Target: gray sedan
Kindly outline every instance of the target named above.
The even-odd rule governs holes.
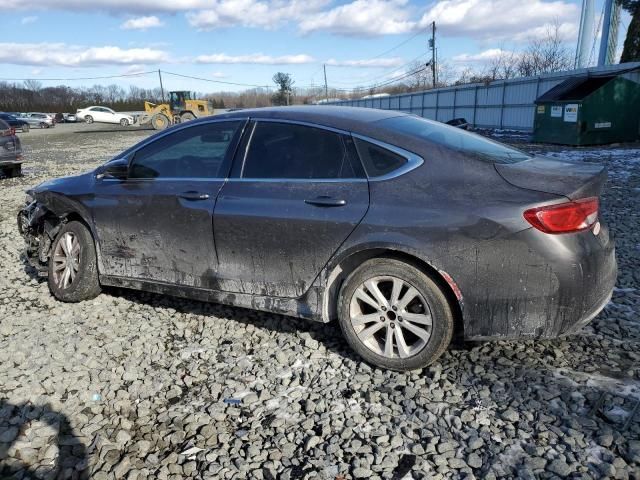
[[[349,345],[368,362],[382,367],[401,370],[421,368],[436,360],[446,349],[455,333],[464,339],[551,338],[576,332],[603,309],[612,294],[617,270],[613,242],[599,210],[599,198],[606,181],[605,167],[536,157],[460,129],[399,112],[347,107],[304,106],[245,110],[187,122],[161,132],[128,149],[94,171],[71,177],[53,179],[31,190],[18,222],[34,266],[47,276],[53,296],[69,303],[98,296],[103,286],[116,286],[194,298],[300,317],[326,323],[326,328],[340,328]]]

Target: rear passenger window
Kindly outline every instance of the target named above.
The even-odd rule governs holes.
[[[343,135],[324,129],[292,124],[269,122],[258,122],[253,132],[242,172],[242,178],[271,179],[329,179],[362,178],[364,174],[358,160],[349,154]]]
[[[404,157],[380,146],[357,138],[354,138],[359,156],[369,177],[377,177],[385,175],[394,171],[406,164],[409,161]]]

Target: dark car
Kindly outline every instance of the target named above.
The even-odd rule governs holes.
[[[0,113],[0,120],[2,120],[12,127],[16,130],[20,130],[24,133],[29,132],[30,128],[29,123],[24,120],[18,118],[11,114],[7,113]]]
[[[469,125],[466,119],[464,118],[454,118],[454,119],[447,121],[446,124],[449,125],[462,129],[467,130],[469,129]]]
[[[62,301],[74,302],[96,297],[104,286],[117,286],[217,302],[326,322],[337,319],[349,345],[370,363],[393,369],[414,369],[430,364],[444,352],[455,332],[467,339],[552,338],[577,331],[594,317],[609,300],[616,278],[615,248],[597,207],[606,176],[603,166],[542,159],[454,127],[397,112],[347,107],[312,106],[245,110],[197,120],[165,130],[132,147],[92,172],[46,182],[28,192],[27,204],[19,215],[19,227],[34,265],[47,275],[51,293]]]
[[[19,176],[21,172],[22,158],[22,154],[21,143],[19,139],[15,134],[15,130],[4,120],[0,119],[0,177],[8,177]]]

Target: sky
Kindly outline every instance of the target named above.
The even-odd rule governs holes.
[[[3,24],[0,34],[0,79],[74,79],[162,71],[203,78],[198,80],[163,73],[164,89],[207,92],[244,90],[249,85],[273,85],[271,78],[278,70],[292,74],[297,87],[324,85],[323,67],[326,63],[328,86],[345,89],[376,84],[398,76],[415,60],[426,62],[429,57],[428,42],[431,21],[436,21],[438,57],[456,72],[468,67],[479,69],[501,50],[518,51],[531,39],[544,35],[551,25],[557,24],[564,39],[574,48],[580,21],[580,0],[448,0],[422,1],[396,0],[60,0],[2,0]],[[42,81],[44,85],[88,86],[96,83],[158,87],[158,77],[156,73],[113,79]],[[623,12],[620,31],[621,47],[630,18]],[[600,18],[603,0],[596,0],[596,18]]]

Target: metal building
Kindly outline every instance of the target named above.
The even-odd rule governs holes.
[[[380,98],[361,99],[330,102],[328,104],[397,110],[416,114],[427,118],[445,122],[454,118],[463,117],[474,127],[533,131],[536,99],[554,87],[570,78],[607,74],[621,76],[640,84],[640,62],[603,66],[546,74],[535,77],[528,77],[494,81],[489,83],[468,84]]]

